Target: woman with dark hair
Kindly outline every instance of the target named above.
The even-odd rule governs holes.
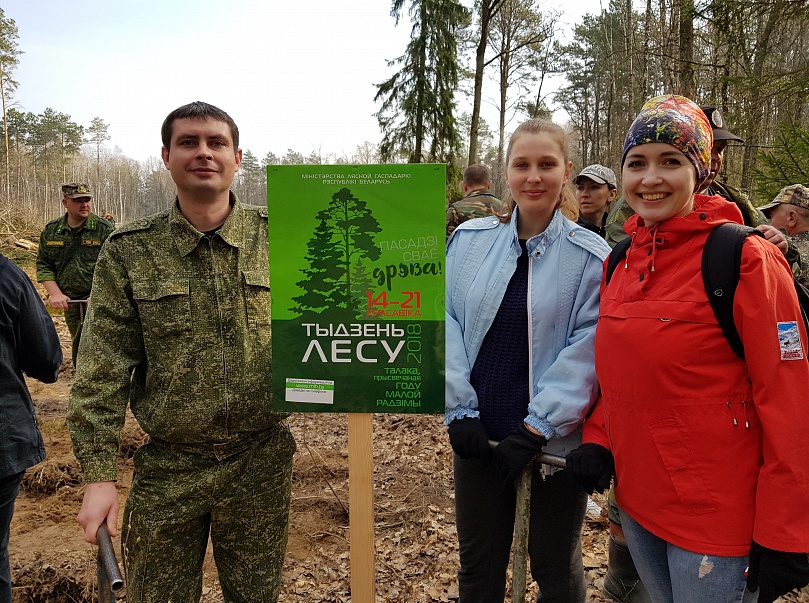
[[[809,582],[809,465],[807,389],[809,374],[805,331],[789,267],[777,247],[757,235],[745,238],[732,314],[744,347],[744,358],[734,353],[722,331],[708,299],[702,275],[702,255],[709,233],[720,224],[741,221],[739,209],[720,197],[695,194],[709,175],[713,133],[704,113],[688,98],[671,95],[649,99],[631,126],[623,146],[622,179],[624,197],[636,213],[623,226],[632,242],[608,283],[603,284],[596,340],[596,367],[602,395],[584,426],[584,444],[568,456],[568,470],[587,491],[605,489],[615,471],[615,494],[621,510],[622,527],[639,573],[653,601],[667,603],[771,602],[781,594]]]

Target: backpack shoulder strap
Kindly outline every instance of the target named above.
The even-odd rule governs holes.
[[[733,316],[734,298],[740,275],[742,248],[747,236],[758,233],[753,228],[729,222],[715,227],[710,233],[706,241],[702,257],[702,272],[705,289],[710,303],[720,326],[732,349],[741,358],[745,357],[743,345],[736,327]]]
[[[612,276],[619,263],[626,255],[628,249],[631,244],[631,237],[627,237],[623,239],[613,248],[608,257],[607,263],[606,278],[605,282],[609,283]]]
[[[800,283],[797,279],[793,279],[804,324],[807,332],[809,332],[809,289]]]

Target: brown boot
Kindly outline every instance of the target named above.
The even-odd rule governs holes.
[[[607,573],[604,578],[603,593],[608,597],[620,603],[651,603],[651,599],[638,574],[627,546],[618,542],[610,536],[609,541]]]

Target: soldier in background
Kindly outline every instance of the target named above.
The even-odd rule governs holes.
[[[765,205],[759,208],[770,221],[771,225],[777,228],[784,229],[803,259],[804,263],[809,264],[809,187],[799,184],[793,184],[782,189],[770,204]],[[805,265],[795,274],[795,278],[805,287],[809,287],[809,265]]]
[[[502,214],[505,208],[503,202],[490,192],[492,181],[489,169],[479,164],[472,164],[464,170],[461,186],[465,194],[464,198],[448,206],[446,217],[446,233],[447,239],[459,224],[470,219]]]
[[[66,210],[64,215],[48,223],[41,234],[36,263],[37,279],[48,292],[50,305],[55,309],[64,309],[65,320],[72,338],[72,359],[75,368],[85,312],[86,301],[90,295],[94,269],[102,245],[114,228],[114,223],[92,212],[93,197],[86,183],[69,183],[62,186],[62,204]]]
[[[197,602],[201,595],[203,562],[210,537],[224,600],[232,603],[275,602],[279,596],[286,543],[294,441],[283,414],[273,412],[267,207],[242,205],[230,188],[242,159],[237,126],[226,112],[206,103],[194,102],[172,111],[162,125],[162,158],[178,190],[173,207],[115,230],[100,253],[81,351],[82,359],[71,394],[67,420],[76,456],[82,465],[86,490],[78,519],[88,542],[95,543],[98,527],[105,521],[114,536],[118,529],[117,453],[127,405],[151,440],[135,453],[135,471],[124,514],[121,542],[129,603]]]
[[[56,382],[62,360],[62,350],[53,322],[28,276],[18,267],[0,253],[0,431],[2,435],[0,439],[0,603],[11,603],[12,597],[8,555],[9,529],[20,484],[26,469],[45,459],[45,447],[37,424],[33,403],[23,375],[47,383]]]

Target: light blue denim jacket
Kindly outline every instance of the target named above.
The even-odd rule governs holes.
[[[528,312],[530,325],[529,380],[532,388],[526,422],[549,440],[545,452],[564,455],[581,443],[580,426],[598,393],[594,362],[594,347],[602,264],[611,249],[602,238],[567,219],[557,210],[545,231],[529,239]],[[479,416],[477,395],[470,383],[470,374],[485,335],[492,324],[521,254],[517,233],[517,212],[516,208],[510,222],[503,224],[496,218],[480,218],[461,223],[448,242],[446,284],[446,424],[457,418]]]

